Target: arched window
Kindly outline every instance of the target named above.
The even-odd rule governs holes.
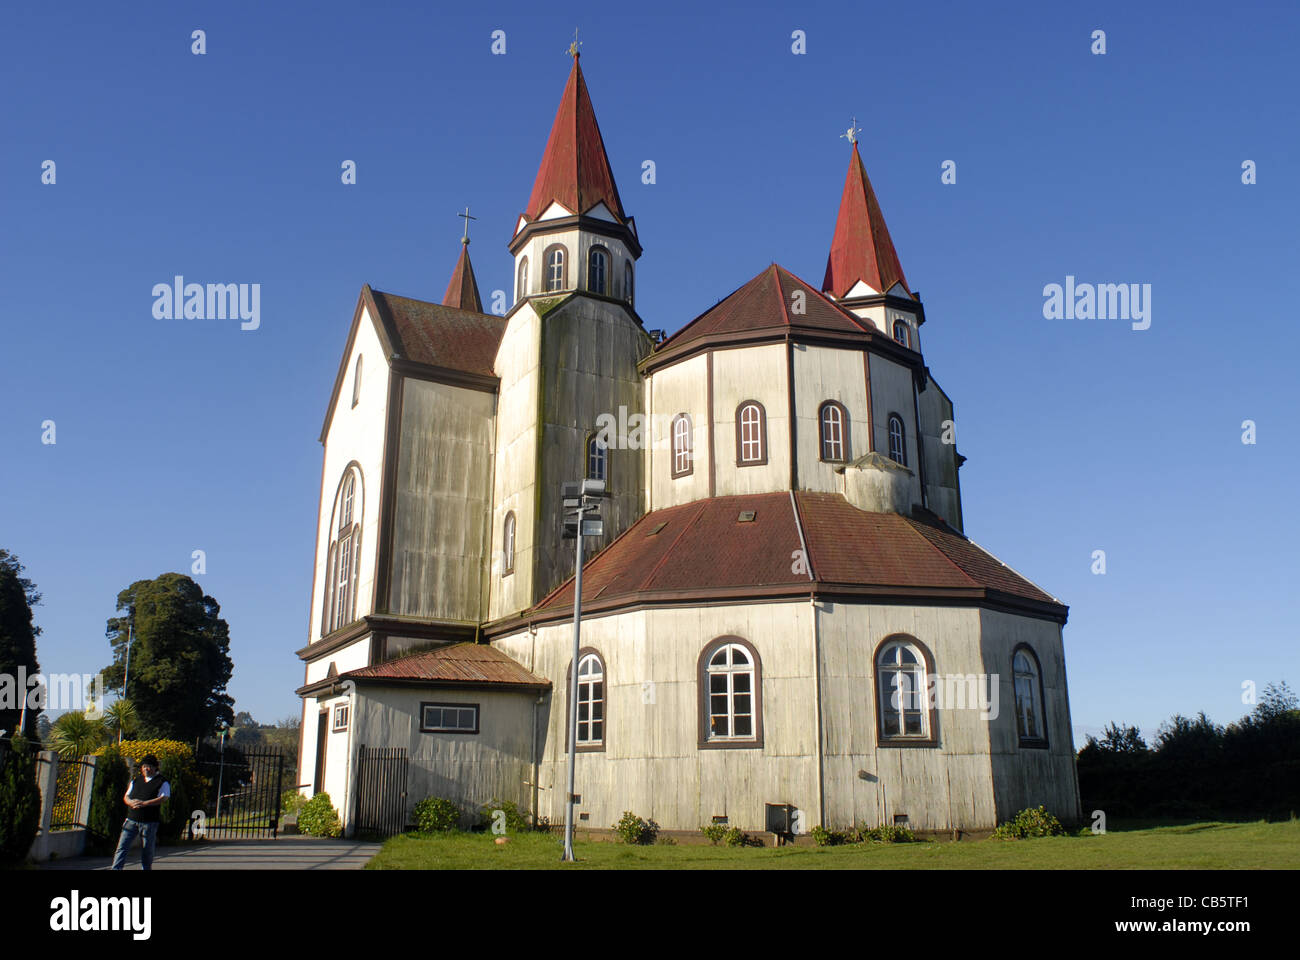
[[[909,328],[906,322],[901,320],[895,320],[893,327],[893,336],[896,341],[905,346],[910,346],[910,333]]]
[[[1020,744],[1024,746],[1047,747],[1045,719],[1043,711],[1043,694],[1041,672],[1036,656],[1028,646],[1021,645],[1013,653],[1013,670],[1016,716]]]
[[[355,365],[354,374],[354,381],[351,406],[355,408],[359,403],[363,357],[359,354]]]
[[[623,286],[624,299],[631,305],[634,301],[634,279],[633,266],[631,260],[625,260],[624,269],[624,288]]]
[[[602,442],[600,434],[596,433],[590,436],[587,442],[587,478],[599,480],[608,481],[608,452],[606,444]]]
[[[526,256],[521,259],[518,270],[518,275],[516,301],[523,300],[528,294],[528,270],[529,266],[528,259]]]
[[[691,423],[690,416],[685,413],[679,413],[672,422],[672,443],[673,455],[671,476],[676,478],[688,475],[693,472],[693,466],[691,438]]]
[[[327,555],[325,594],[323,609],[322,636],[350,623],[355,619],[356,585],[359,569],[359,544],[363,502],[360,470],[353,464],[346,469],[337,491],[330,523],[330,544]]]
[[[880,645],[875,659],[878,732],[881,744],[890,740],[907,741],[933,741],[933,721],[928,686],[929,656],[915,639],[900,636],[888,638]]]
[[[547,248],[545,255],[546,273],[544,279],[546,292],[560,291],[567,288],[567,261],[565,253],[565,248],[561,245],[557,244]]]
[[[513,511],[509,511],[506,516],[503,525],[502,576],[513,573],[514,568],[516,533],[516,519]]]
[[[763,406],[758,401],[746,401],[737,408],[736,421],[737,443],[737,466],[744,466],[765,464],[767,460],[766,430],[765,413]]]
[[[609,258],[606,250],[601,247],[592,247],[589,252],[587,286],[589,291],[602,295],[607,295],[607,279]]]
[[[821,460],[831,462],[843,462],[849,459],[849,421],[846,409],[837,401],[829,400],[822,404],[819,417],[820,425]]]
[[[888,421],[889,458],[906,467],[905,437],[902,419],[896,414],[890,414]]]
[[[591,652],[580,657],[578,679],[578,730],[577,743],[580,747],[603,745],[605,723],[604,666],[598,653]]]
[[[722,637],[710,643],[702,652],[699,663],[700,713],[700,747],[733,746],[762,746],[761,667],[757,652],[752,646],[738,637]]]

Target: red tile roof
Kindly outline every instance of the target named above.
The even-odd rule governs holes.
[[[878,595],[913,595],[922,603],[926,594],[974,602],[984,598],[1027,601],[1064,620],[1066,607],[939,520],[861,511],[837,494],[799,492],[795,494],[812,576],[794,562],[802,544],[789,492],[711,498],[648,513],[584,567],[584,610],[650,599],[706,594],[716,597],[728,594],[834,592],[835,588],[871,588]],[[572,608],[572,583],[569,579],[538,605],[538,612]],[[750,523],[737,519],[744,510],[755,513]]]
[[[854,335],[863,334],[867,329],[860,320],[828,299],[813,286],[777,264],[773,264],[685,326],[657,347],[658,352],[709,336],[746,333],[765,330],[829,331]]]
[[[464,242],[457,262],[442,301],[443,305],[476,313],[483,314],[482,305],[475,277],[468,253],[468,242]]]
[[[611,213],[621,221],[626,220],[588,92],[578,61],[576,56],[562,96],[525,213],[529,219],[536,219],[555,201],[577,214],[585,214],[603,200]]]
[[[549,681],[530,672],[519,663],[499,650],[488,645],[464,642],[444,646],[344,673],[338,679],[379,680],[449,684],[463,684],[467,686],[496,685],[550,687]]]
[[[494,377],[494,360],[506,325],[502,318],[372,290],[371,294],[396,355],[421,364]]]
[[[881,211],[858,151],[858,145],[853,143],[851,160],[842,196],[822,290],[841,299],[860,279],[881,293],[887,292],[895,283],[899,283],[910,292]]]

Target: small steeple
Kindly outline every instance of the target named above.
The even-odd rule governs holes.
[[[623,223],[626,219],[579,62],[578,43],[576,39],[568,48],[573,61],[567,84],[561,99],[525,212],[527,219],[536,220],[556,201],[576,215],[586,214],[599,203],[603,202],[611,214]]]
[[[463,213],[457,215],[465,219],[461,253],[442,301],[444,305],[482,314],[482,305],[468,252],[469,238],[468,233],[469,221],[477,218],[470,216],[468,205]]]
[[[886,293],[897,283],[910,292],[877,200],[860,157],[857,139],[859,131],[855,122],[843,136],[851,142],[851,160],[842,196],[822,290],[840,300],[860,281],[881,293]]]

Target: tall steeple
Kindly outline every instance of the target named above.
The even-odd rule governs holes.
[[[601,202],[619,223],[626,219],[579,62],[579,52],[571,48],[573,62],[524,215],[530,220],[539,219],[553,203],[560,203],[572,215],[586,215]]]
[[[579,61],[576,39],[568,50],[573,61],[525,211],[519,216],[509,248],[516,260],[515,302],[540,294],[586,293],[634,304],[636,261],[642,252],[634,219],[624,211]]]
[[[469,220],[477,219],[469,215],[467,206],[465,212],[457,215],[465,218],[465,223],[461,253],[453,272],[449,284],[442,300],[443,305],[479,313],[483,312],[476,280],[468,252],[469,239],[468,234]]]
[[[860,156],[856,139],[857,128],[851,127],[846,137],[852,144],[851,158],[842,196],[822,290],[837,299],[843,299],[850,294],[888,293],[895,284],[901,284],[904,291],[910,292],[881,211]],[[871,290],[854,289],[860,283],[866,284]]]

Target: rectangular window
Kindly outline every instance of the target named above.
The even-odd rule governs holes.
[[[475,734],[479,732],[479,704],[435,703],[421,703],[421,732],[438,732]]]
[[[332,732],[339,732],[347,730],[349,716],[349,705],[345,703],[334,705],[333,712]]]

